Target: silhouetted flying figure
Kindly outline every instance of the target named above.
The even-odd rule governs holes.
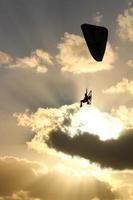
[[[86,92],[83,100],[80,101],[80,107],[82,107],[82,103],[84,103],[91,104],[92,96],[92,90],[90,90],[89,95],[86,88]]]

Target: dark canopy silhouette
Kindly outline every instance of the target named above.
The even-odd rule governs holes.
[[[87,24],[82,24],[81,27],[84,37],[91,54],[96,61],[102,61],[105,51],[106,47],[107,40],[108,36],[108,32],[107,28],[99,26]]]

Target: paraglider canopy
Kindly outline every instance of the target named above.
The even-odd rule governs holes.
[[[84,37],[91,54],[96,61],[102,61],[105,51],[106,47],[107,40],[108,36],[108,32],[107,28],[99,26],[87,24],[82,24],[81,27]]]

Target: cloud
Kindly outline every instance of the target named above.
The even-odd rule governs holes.
[[[13,64],[8,66],[11,68],[20,68],[31,69],[37,72],[42,73],[46,73],[48,69],[48,65],[52,65],[53,63],[52,58],[50,54],[46,52],[41,49],[37,49],[34,51],[30,53],[32,54],[28,57],[20,58],[16,58],[16,62]]]
[[[84,73],[93,73],[104,70],[109,70],[113,68],[113,65],[116,59],[117,55],[114,51],[110,43],[107,43],[106,51],[102,62],[96,62],[89,53],[89,51],[86,45],[84,38],[78,35],[72,34],[66,32],[57,46],[57,47],[59,51],[58,55],[55,57],[61,68],[61,71],[65,72],[69,72],[77,74]],[[20,57],[19,57],[14,60],[13,59],[10,55],[1,51],[0,54],[0,63],[2,64],[6,64],[6,67],[10,68],[14,68],[29,69],[36,72],[41,73],[46,73],[48,69],[49,65],[53,65],[53,57],[47,52],[42,49],[35,49],[37,50],[31,52],[30,56],[26,56],[22,58]],[[95,17],[96,17],[95,21],[99,22],[102,17],[98,12]]]
[[[132,169],[133,167],[133,156],[132,158],[133,151],[133,147],[132,149],[133,143],[133,130],[128,130],[123,133],[119,138],[115,140],[113,139],[111,140],[101,141],[98,136],[90,134],[88,132],[76,135],[72,137],[69,136],[69,134],[62,131],[58,129],[59,130],[55,130],[51,131],[48,142],[49,146],[65,153],[67,153],[73,156],[75,155],[78,156],[88,159],[92,162],[94,162],[98,163],[103,167],[110,167],[114,169],[121,169],[119,170],[126,169]]]
[[[13,59],[10,55],[2,51],[0,51],[0,64],[4,64],[4,65],[12,63]]]
[[[48,146],[44,143],[44,139],[48,138],[51,129],[56,129],[54,128],[59,127],[63,130],[67,129],[71,124],[72,118],[75,112],[76,113],[79,109],[79,105],[78,103],[67,106],[67,105],[62,106],[59,108],[49,108],[43,109],[45,108],[40,108],[34,113],[30,114],[29,112],[21,113],[16,113],[13,115],[17,118],[18,124],[19,126],[28,127],[35,133],[35,135],[31,141],[28,144],[29,147],[38,151],[43,151],[47,152],[51,151],[46,147]]]
[[[40,198],[36,198],[32,197],[29,196],[28,192],[26,192],[22,190],[21,190],[17,192],[14,192],[12,195],[8,196],[0,197],[0,200],[42,200]]]
[[[123,123],[125,127],[129,128],[133,128],[133,108],[128,108],[124,105],[119,106],[116,110],[116,108],[113,108],[111,111],[112,115],[120,119]]]
[[[109,94],[118,93],[122,93],[129,92],[132,96],[133,94],[133,81],[130,81],[126,78],[124,78],[114,86],[112,86],[109,88],[103,91],[105,93],[111,93]]]
[[[84,107],[80,109],[79,104],[75,104],[62,106],[58,108],[40,108],[34,113],[29,113],[29,112],[14,114],[15,117],[17,117],[18,125],[30,128],[34,133],[32,140],[28,144],[29,147],[34,149],[38,151],[50,153],[54,150],[57,155],[59,154],[55,150],[73,155],[82,157],[99,164],[103,167],[110,167],[116,169],[133,169],[132,149],[133,133],[132,135],[133,114],[133,110],[122,106],[117,110],[113,109],[111,114],[101,112],[95,108],[91,107]],[[129,128],[123,133],[119,133],[122,127]],[[106,141],[101,140],[103,136],[106,136]],[[113,135],[110,131],[110,129],[115,131]],[[48,148],[47,143],[54,148]],[[96,129],[92,129],[92,126],[98,128]],[[121,127],[121,123],[124,125]],[[89,134],[93,132],[93,135]],[[117,139],[110,139],[115,138]]]
[[[123,13],[118,15],[117,20],[118,25],[118,29],[117,32],[120,38],[124,41],[126,41],[133,42],[133,8],[128,8],[130,9],[125,9]]]
[[[133,185],[131,184],[122,184],[124,185],[120,187],[116,190],[121,194],[121,199],[125,199],[132,200],[133,198]]]
[[[0,196],[8,196],[13,194],[14,192],[26,189],[26,187],[35,181],[37,172],[42,166],[35,162],[31,162],[27,160],[17,158],[13,157],[0,157],[0,175],[1,179],[0,186]]]
[[[29,147],[42,152],[47,152],[48,154],[55,153],[58,157],[58,151],[69,154],[73,156],[79,156],[87,159],[91,161],[99,164],[103,167],[110,167],[116,169],[132,169],[133,167],[132,149],[133,141],[132,119],[132,110],[126,110],[122,108],[118,111],[112,110],[112,114],[105,113],[101,112],[97,109],[92,107],[84,107],[80,109],[79,104],[68,105],[62,106],[58,108],[40,108],[34,113],[19,113],[14,114],[18,121],[18,125],[30,128],[34,133],[33,139],[28,143]],[[124,126],[126,129],[125,132],[120,133],[120,132]],[[130,117],[130,120],[126,119]],[[106,137],[106,141],[101,140],[103,139],[105,140]],[[130,128],[129,131],[127,128]],[[50,147],[52,147],[50,151]]]
[[[112,200],[118,197],[117,193],[112,191],[113,189],[108,183],[100,181],[93,177],[88,176],[78,177],[74,176],[74,177],[58,171],[52,170],[47,171],[43,170],[43,166],[38,163],[33,162],[26,160],[13,157],[0,157],[0,175],[1,179],[0,186],[0,200],[41,200],[45,199],[50,200],[59,200],[59,199],[63,200],[67,199],[74,200],[79,200],[77,199],[83,200],[88,198],[90,200],[96,197],[100,199],[107,199]]]
[[[122,171],[116,171],[113,173],[112,174],[112,179],[117,181],[118,185],[117,186],[117,192],[121,194],[121,199],[127,199],[132,200],[133,198],[133,171],[129,170],[126,170]]]
[[[0,52],[0,63],[4,65],[8,68],[14,68],[31,69],[39,73],[46,73],[48,69],[48,66],[53,64],[52,57],[50,54],[41,49],[36,49],[35,51],[31,52],[31,55],[23,58],[16,58],[15,62],[14,60],[13,62],[13,58],[8,54],[1,51]]]
[[[133,137],[131,123],[129,131],[128,128],[124,133],[120,133],[123,127],[129,128],[129,121],[123,120],[121,116],[112,111],[112,115],[105,113],[101,112],[95,108],[91,107],[84,107],[80,109],[78,104],[73,104],[69,105],[62,106],[58,108],[40,108],[34,113],[25,113],[15,114],[16,117],[20,126],[29,127],[34,133],[32,140],[28,143],[29,147],[34,149],[38,151],[50,153],[50,155],[53,150],[58,156],[58,151],[63,152],[68,154],[82,157],[99,164],[103,167],[110,167],[116,169],[133,169],[132,149],[132,145]],[[131,112],[125,113],[125,117],[127,114],[127,118],[132,116]],[[106,137],[106,141],[101,140],[103,136]],[[115,135],[110,131],[114,130]],[[53,149],[48,148],[47,144]],[[121,127],[121,123],[125,125]],[[95,129],[95,127],[99,127],[99,129]],[[91,128],[94,127],[94,129]]]
[[[129,59],[127,62],[127,64],[129,67],[133,67],[133,60]]]
[[[82,129],[86,124],[81,124],[86,121],[85,116],[88,117],[87,125],[91,119],[95,121],[93,121],[93,126],[97,127],[99,120],[93,119],[98,115],[105,119],[105,122],[110,120],[113,128],[113,120],[116,120],[111,116],[119,117],[114,113],[111,115],[98,111],[97,110],[95,115],[94,112],[89,112],[94,109],[87,107],[79,108],[79,104],[68,105],[62,106],[58,108],[39,108],[35,113],[31,113],[27,111],[23,113],[14,114],[17,118],[19,125],[30,128],[34,133],[33,138],[28,145],[29,147],[41,152],[42,153],[46,152],[50,154],[50,156],[55,156],[55,154],[51,155],[50,149],[55,152],[57,157],[62,151],[70,156],[67,162],[62,160],[65,158],[58,159],[56,166],[51,170],[54,170],[54,173],[50,171],[46,172],[51,176],[47,176],[47,185],[49,185],[56,190],[58,199],[62,199],[64,198],[63,194],[59,197],[58,188],[53,184],[57,185],[61,182],[63,188],[65,187],[64,192],[72,188],[77,188],[76,183],[78,184],[79,180],[87,180],[87,187],[84,183],[80,182],[80,184],[85,189],[79,188],[77,190],[82,191],[82,195],[78,193],[78,196],[83,197],[83,199],[87,199],[86,196],[90,199],[101,199],[103,198],[99,195],[88,196],[91,194],[86,193],[85,188],[90,188],[88,192],[93,190],[92,185],[93,181],[90,179],[90,175],[99,173],[98,169],[102,170],[101,176],[95,176],[101,178],[102,181],[106,181],[105,176],[112,186],[111,190],[114,195],[114,192],[119,193],[123,197],[116,198],[117,199],[122,199],[125,194],[128,194],[128,199],[132,199],[131,195],[124,190],[121,193],[124,184],[123,179],[127,170],[124,170],[128,168],[132,169],[133,162],[132,161],[132,130],[128,130],[115,140],[114,139],[110,140],[102,141],[98,136],[90,134],[89,131]],[[33,183],[35,193],[31,194],[34,198],[36,197],[40,198],[45,199],[43,195],[40,196],[36,194],[39,190],[41,194],[42,194],[42,185],[45,186],[46,184],[43,178],[38,179],[42,182],[34,181],[35,185]],[[85,168],[81,170],[77,170],[77,166],[81,169],[79,163],[83,162],[81,161],[85,158],[91,161],[105,167],[114,168],[115,170],[108,169],[97,167],[97,164],[89,164]],[[80,112],[84,114],[80,116],[82,118],[82,122],[78,123],[77,114]],[[119,173],[120,178],[115,177],[110,179],[115,172]],[[71,193],[68,199],[71,199],[70,196],[74,199],[77,200],[75,196],[76,194]],[[67,188],[66,184],[68,180],[71,188]],[[75,159],[78,159],[80,162],[73,163]],[[107,172],[108,171],[108,176],[107,174],[104,176],[103,170]],[[43,187],[43,192],[50,190]],[[73,125],[73,117],[77,121]],[[108,199],[110,198],[104,195],[103,199]],[[115,169],[124,169],[122,171],[118,171]],[[83,111],[87,110],[87,108],[90,110],[84,113]],[[128,183],[128,177],[126,181],[125,183]],[[104,134],[108,135],[109,131]],[[97,168],[92,167],[96,165]],[[114,184],[118,182],[117,186]],[[72,176],[75,181],[73,182]],[[55,183],[56,180],[60,181]],[[74,168],[71,168],[73,164]],[[65,184],[63,181],[65,178]],[[52,179],[52,187],[51,185],[51,181]],[[75,178],[75,174],[77,178],[79,179]],[[113,196],[112,199],[115,199]],[[48,148],[47,143],[49,146]]]
[[[100,23],[102,20],[103,16],[100,12],[96,12],[92,19],[93,19],[93,20],[96,24],[100,24]]]
[[[61,71],[65,72],[69,72],[77,74],[82,73],[94,73],[98,71],[107,70],[109,70],[113,68],[113,64],[116,59],[116,54],[109,43],[108,42],[107,47],[103,61],[104,62],[97,62],[93,59],[91,55],[89,55],[89,51],[86,46],[85,41],[81,36],[73,34],[67,33],[66,32],[58,45],[59,53],[56,58],[57,58],[57,62],[59,63],[61,67]]]
[[[47,146],[45,142],[51,133],[52,129],[53,130],[59,129],[67,133],[71,136],[77,135],[80,130],[82,133],[87,132],[99,135],[101,140],[105,140],[111,138],[116,138],[119,136],[119,132],[122,130],[123,126],[122,122],[117,118],[112,116],[107,113],[101,111],[94,107],[84,107],[80,109],[80,107],[78,103],[74,103],[76,104],[69,105],[65,105],[58,108],[40,108],[34,113],[24,112],[26,113],[16,113],[13,115],[17,118],[17,122],[19,126],[27,127],[31,129],[34,133],[34,135],[32,139],[28,143],[29,148],[31,148],[42,152],[53,153]],[[95,125],[96,124],[98,120],[99,124]]]

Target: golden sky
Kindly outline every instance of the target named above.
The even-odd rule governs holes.
[[[128,0],[119,1],[93,0],[77,0],[69,1],[59,0],[55,1],[49,0],[0,0],[0,119],[0,200],[113,200],[133,200],[133,194],[133,106],[132,100],[133,92],[133,53],[133,2]],[[92,57],[89,52],[82,34],[80,25],[84,23],[89,23],[104,26],[108,28],[109,34],[105,55],[102,62],[96,62]],[[85,105],[80,109],[80,100],[83,98],[86,87],[93,91],[92,105]]]

